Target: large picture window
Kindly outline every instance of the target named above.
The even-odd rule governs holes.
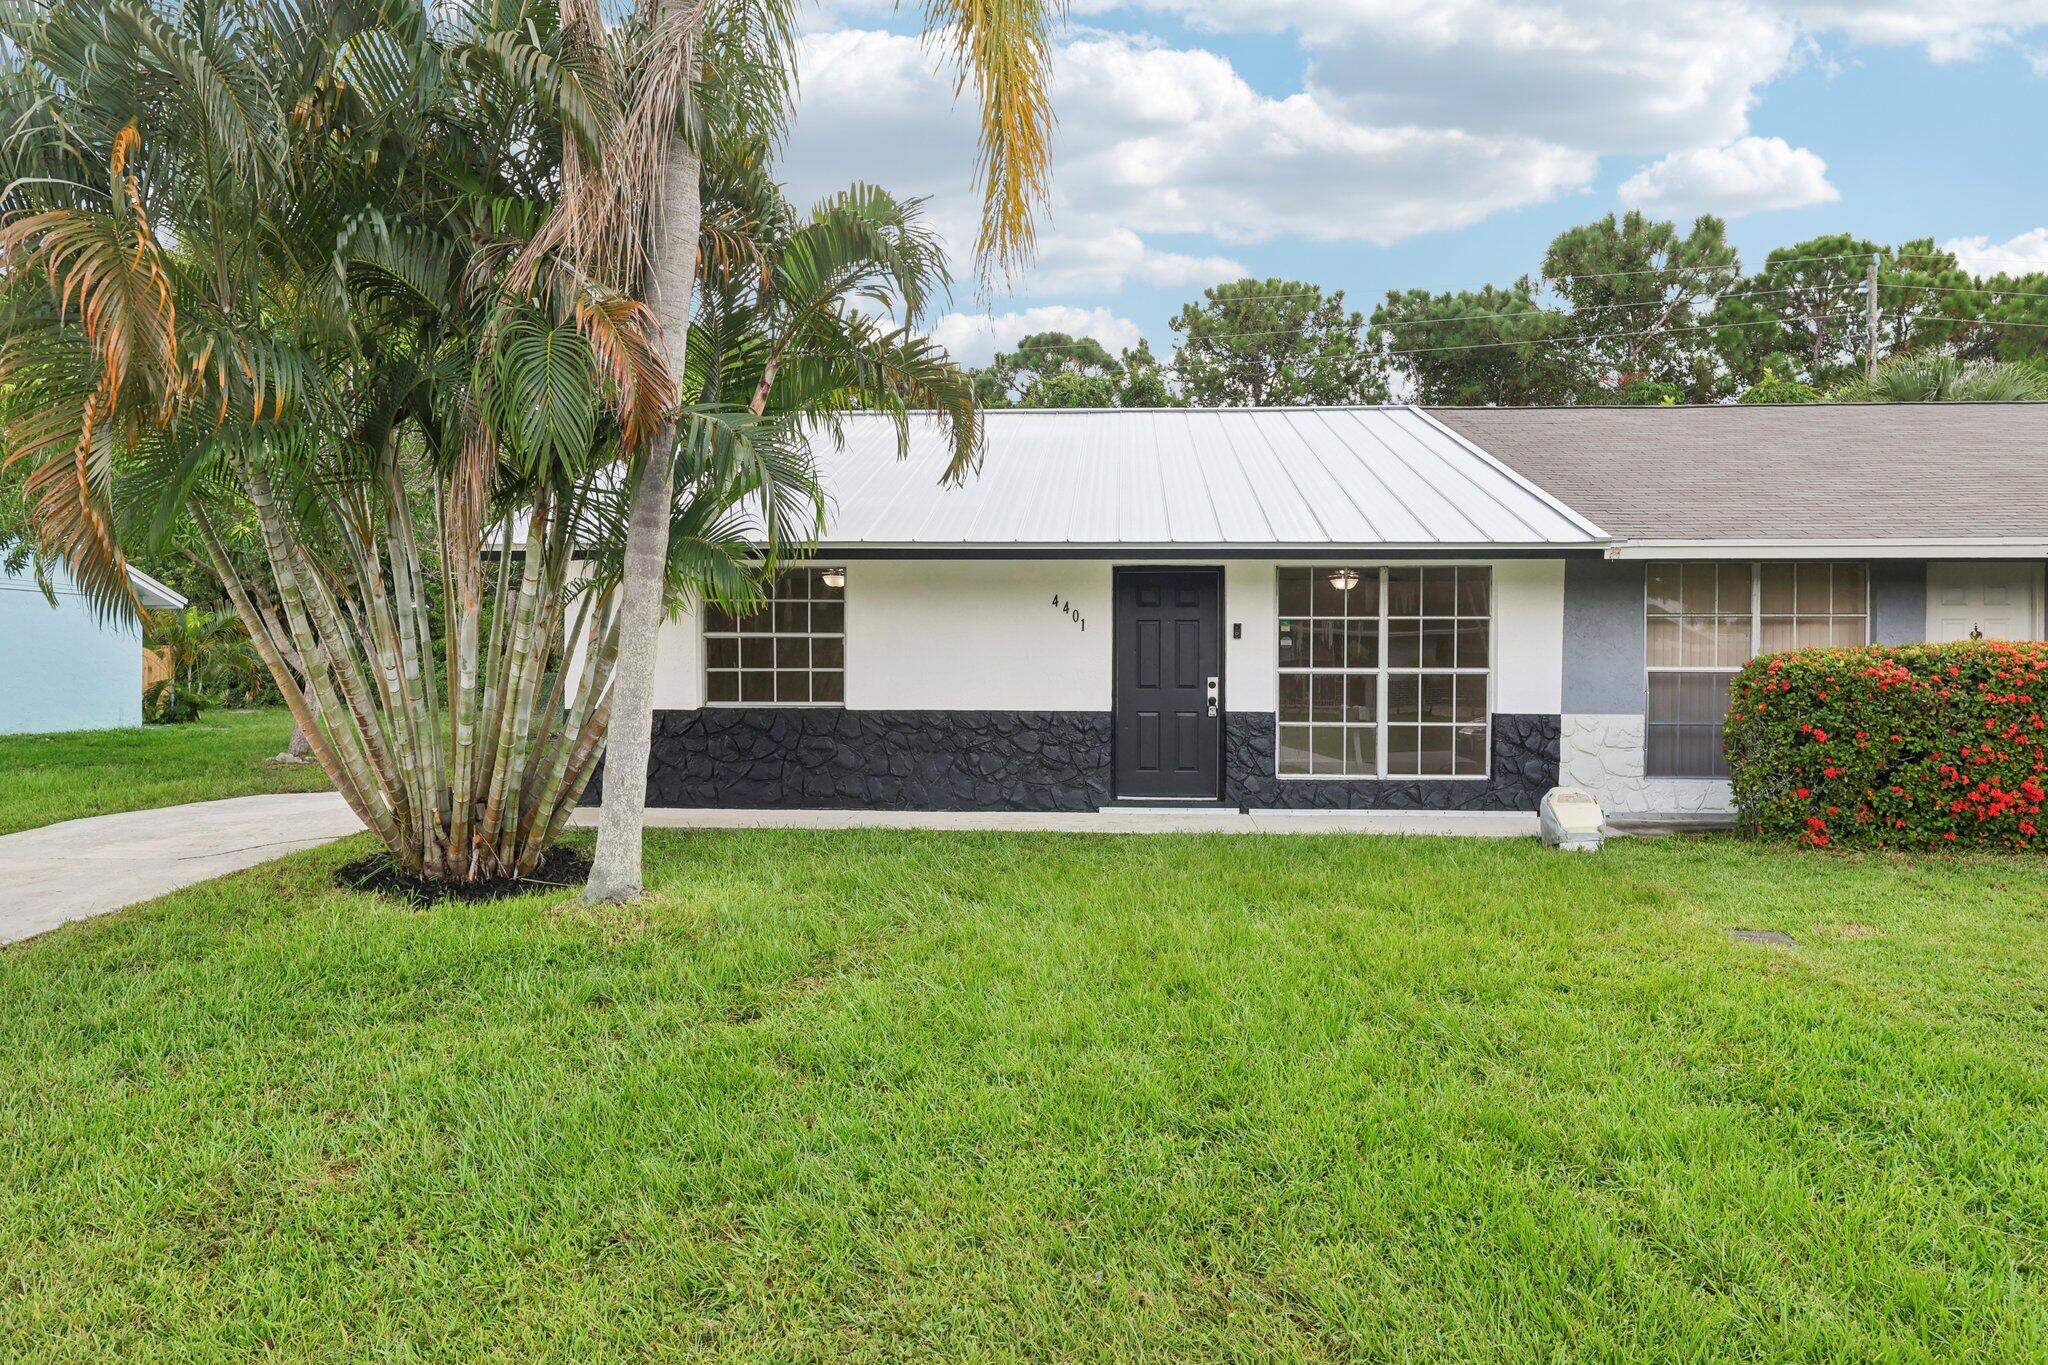
[[[705,606],[707,700],[713,704],[785,705],[796,704],[844,704],[845,602],[845,569],[824,567],[787,569],[770,583],[766,601],[754,611],[738,617],[715,606]]]
[[[1868,643],[1868,573],[1863,564],[1796,563],[1732,564],[1669,563],[1649,566],[1646,587],[1646,773],[1656,777],[1723,778],[1729,775],[1721,739],[1731,682],[1737,670],[1755,654],[1818,646],[1853,646]]]
[[[1490,742],[1491,569],[1447,566],[1382,568],[1322,566],[1279,569],[1278,773],[1284,777],[1478,777],[1487,774]]]

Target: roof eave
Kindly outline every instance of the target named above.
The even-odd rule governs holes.
[[[188,599],[153,577],[130,565],[126,570],[141,606],[154,610],[182,610],[189,605]]]
[[[1881,560],[1963,559],[2020,560],[2048,558],[2048,538],[1902,538],[1858,538],[1636,538],[1615,540],[1605,551],[1607,558],[1618,560],[1668,560],[1678,558],[1775,560],[1781,559],[1839,558]]]
[[[814,562],[831,559],[990,559],[1327,561],[1333,556],[1385,560],[1536,558],[1599,558],[1607,552],[1605,542],[1343,543],[1197,543],[881,542],[820,542],[803,557]]]

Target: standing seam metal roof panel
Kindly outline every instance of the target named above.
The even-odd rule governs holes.
[[[820,431],[812,447],[829,500],[823,546],[1100,547],[1110,553],[1120,546],[1587,546],[1605,542],[1606,534],[1446,427],[1409,408],[1372,409],[1088,410],[994,410],[984,414],[986,437],[982,466],[959,486],[940,483],[951,445],[937,421],[913,418],[907,458],[898,459],[895,425],[882,415],[844,418],[842,441]]]

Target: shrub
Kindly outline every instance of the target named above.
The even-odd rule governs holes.
[[[2048,644],[1973,641],[1953,644],[1806,650],[1757,657],[1738,674],[1732,685],[1726,739],[1736,802],[1744,827],[1761,836],[1819,846],[2037,848],[2048,788]]]
[[[143,714],[145,722],[151,724],[184,724],[196,721],[204,708],[219,705],[218,701],[183,684],[174,677],[159,680],[146,688],[143,699]]]

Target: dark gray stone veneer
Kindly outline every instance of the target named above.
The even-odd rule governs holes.
[[[1492,717],[1492,771],[1488,779],[1281,779],[1276,776],[1276,721],[1269,713],[1234,713],[1227,715],[1224,740],[1225,801],[1254,808],[1536,811],[1545,792],[1559,783],[1562,724],[1558,715],[1495,713]]]
[[[649,779],[650,805],[692,807],[1067,811],[1093,810],[1109,800],[1111,733],[1109,713],[950,711],[856,711],[831,708],[710,708],[656,713]]]
[[[656,713],[649,777],[649,804],[677,807],[1068,811],[1095,809],[1111,800],[1112,730],[1107,712],[853,711],[830,708],[709,708]],[[1224,799],[1227,804],[1266,808],[1438,810],[1535,810],[1559,772],[1560,726],[1558,715],[1494,715],[1493,774],[1488,780],[1279,780],[1275,775],[1275,720],[1270,714],[1234,713],[1224,719]],[[596,803],[602,780],[593,780],[584,800]]]

